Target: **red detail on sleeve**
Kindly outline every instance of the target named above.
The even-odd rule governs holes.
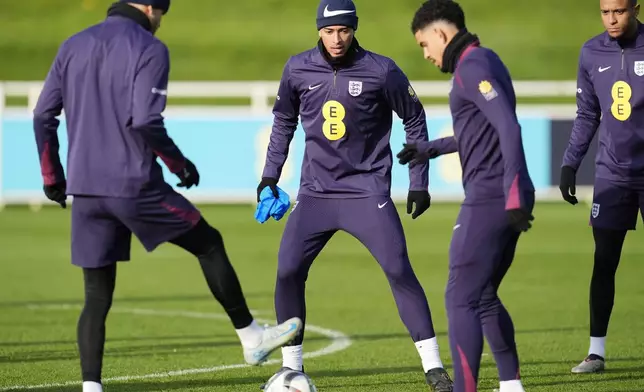
[[[165,156],[157,151],[155,151],[155,153],[164,163],[173,174],[179,172],[185,168],[186,164],[185,159],[181,161],[178,161]]]
[[[506,210],[517,209],[521,207],[519,191],[519,178],[518,173],[512,182],[508,193],[508,197],[506,203]]]
[[[41,173],[43,180],[44,185],[52,185],[56,183],[56,178],[54,166],[51,160],[50,144],[46,142],[42,153],[40,161],[41,169]]]

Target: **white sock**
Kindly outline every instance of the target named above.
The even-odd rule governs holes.
[[[525,391],[522,385],[521,380],[509,380],[507,381],[501,381],[500,384],[500,388],[499,392],[525,392]]]
[[[103,392],[102,385],[99,383],[87,381],[83,382],[83,392]]]
[[[298,371],[302,371],[303,363],[302,352],[303,354],[302,345],[295,346],[286,346],[282,347],[283,366]]]
[[[436,368],[444,368],[441,359],[440,360],[439,348],[436,337],[424,340],[416,342],[415,343],[418,352],[421,359],[423,368],[425,373],[430,370]]]
[[[255,348],[261,344],[264,329],[261,326],[260,327],[254,319],[249,326],[240,329],[236,329],[236,332],[244,348]]]
[[[605,358],[605,345],[606,337],[591,337],[590,340],[590,346],[588,355],[593,354],[603,357],[601,358]]]

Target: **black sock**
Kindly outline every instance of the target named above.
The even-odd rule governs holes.
[[[116,277],[116,263],[105,267],[93,269],[83,268],[85,291],[85,304],[78,321],[77,330],[77,340],[79,351],[83,381],[101,382],[102,364],[105,340],[105,323],[112,301]]]
[[[615,290],[615,276],[620,260],[622,248],[627,231],[621,231],[593,228],[593,233],[595,244],[594,265],[590,289],[590,331],[591,337],[606,337],[608,326],[614,302]]]
[[[250,325],[253,319],[245,300],[241,286],[235,271],[227,256],[221,234],[203,219],[189,232],[170,242],[181,247],[197,257],[208,285],[213,295],[222,306],[230,318],[235,328],[240,329]]]

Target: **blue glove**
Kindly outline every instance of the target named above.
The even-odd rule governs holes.
[[[290,206],[290,197],[281,188],[277,187],[279,197],[276,199],[270,187],[266,186],[260,193],[260,200],[257,206],[255,214],[255,219],[260,223],[264,223],[271,217],[277,221],[281,219],[288,210]]]

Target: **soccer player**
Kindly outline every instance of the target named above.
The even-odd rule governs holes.
[[[644,71],[644,34],[644,28],[637,19],[639,12],[639,6],[636,0],[600,0],[600,6],[605,32],[588,40],[582,47],[579,59],[577,86],[577,112],[568,146],[564,154],[560,180],[560,187],[563,199],[573,205],[577,204],[576,191],[576,172],[588,150],[590,144],[599,128],[599,144],[596,162],[593,202],[590,219],[594,240],[594,265],[590,288],[590,345],[587,357],[577,366],[571,369],[573,373],[591,373],[602,371],[605,366],[605,342],[615,294],[615,277],[627,231],[636,229],[638,207],[644,215],[644,129],[641,125],[643,97],[639,92]]]
[[[279,250],[275,302],[278,322],[295,316],[305,321],[305,284],[310,266],[325,245],[337,231],[342,230],[352,235],[368,248],[387,276],[402,320],[416,345],[428,383],[433,391],[452,391],[451,381],[443,367],[426,296],[410,264],[401,221],[390,195],[392,156],[389,141],[394,111],[402,118],[409,143],[427,141],[428,135],[424,109],[405,75],[392,60],[363,49],[354,36],[359,23],[355,5],[351,0],[322,0],[317,11],[317,27],[320,37],[317,47],[291,57],[285,65],[273,111],[274,121],[261,182],[258,187],[258,195],[268,185],[274,192],[289,151],[289,147],[300,116],[305,134],[305,148],[300,189],[294,206],[286,224]],[[428,164],[410,169],[410,189],[408,195],[407,212],[417,219],[431,204],[428,190]],[[292,344],[282,349],[284,367],[301,371],[303,332]]]
[[[459,4],[450,0],[429,0],[418,9],[412,21],[412,30],[425,58],[440,68],[442,72],[453,74],[449,103],[453,120],[454,136],[433,141],[408,144],[398,155],[401,163],[415,166],[442,154],[458,152],[462,167],[465,198],[455,224],[449,254],[449,278],[446,291],[449,339],[454,367],[454,392],[476,392],[484,337],[486,337],[497,364],[501,392],[524,392],[520,378],[519,363],[512,319],[498,296],[498,289],[513,260],[520,233],[530,229],[534,202],[534,189],[527,167],[522,143],[521,130],[515,111],[516,102],[510,75],[500,58],[492,50],[480,46],[479,38],[466,29],[464,13]]]
[[[79,318],[77,331],[84,392],[100,392],[106,318],[112,303],[118,261],[129,261],[132,232],[136,235],[149,252],[166,241],[175,244],[197,257],[211,291],[229,316],[242,344],[245,360],[253,366],[264,362],[270,353],[295,337],[301,326],[301,320],[293,318],[276,327],[266,328],[257,325],[249,311],[236,274],[227,256],[221,234],[207,223],[194,206],[165,182],[156,157],[160,157],[180,181],[179,186],[188,188],[199,185],[199,174],[194,164],[184,156],[166,132],[162,115],[166,102],[169,65],[168,48],[153,35],[170,5],[170,0],[132,0],[113,3],[105,21],[73,35],[62,44],[49,72],[34,112],[34,127],[46,196],[65,208],[67,195],[73,195],[72,222],[72,263],[83,268],[85,291],[85,305]],[[64,107],[69,145],[67,181],[59,157],[58,118]]]

